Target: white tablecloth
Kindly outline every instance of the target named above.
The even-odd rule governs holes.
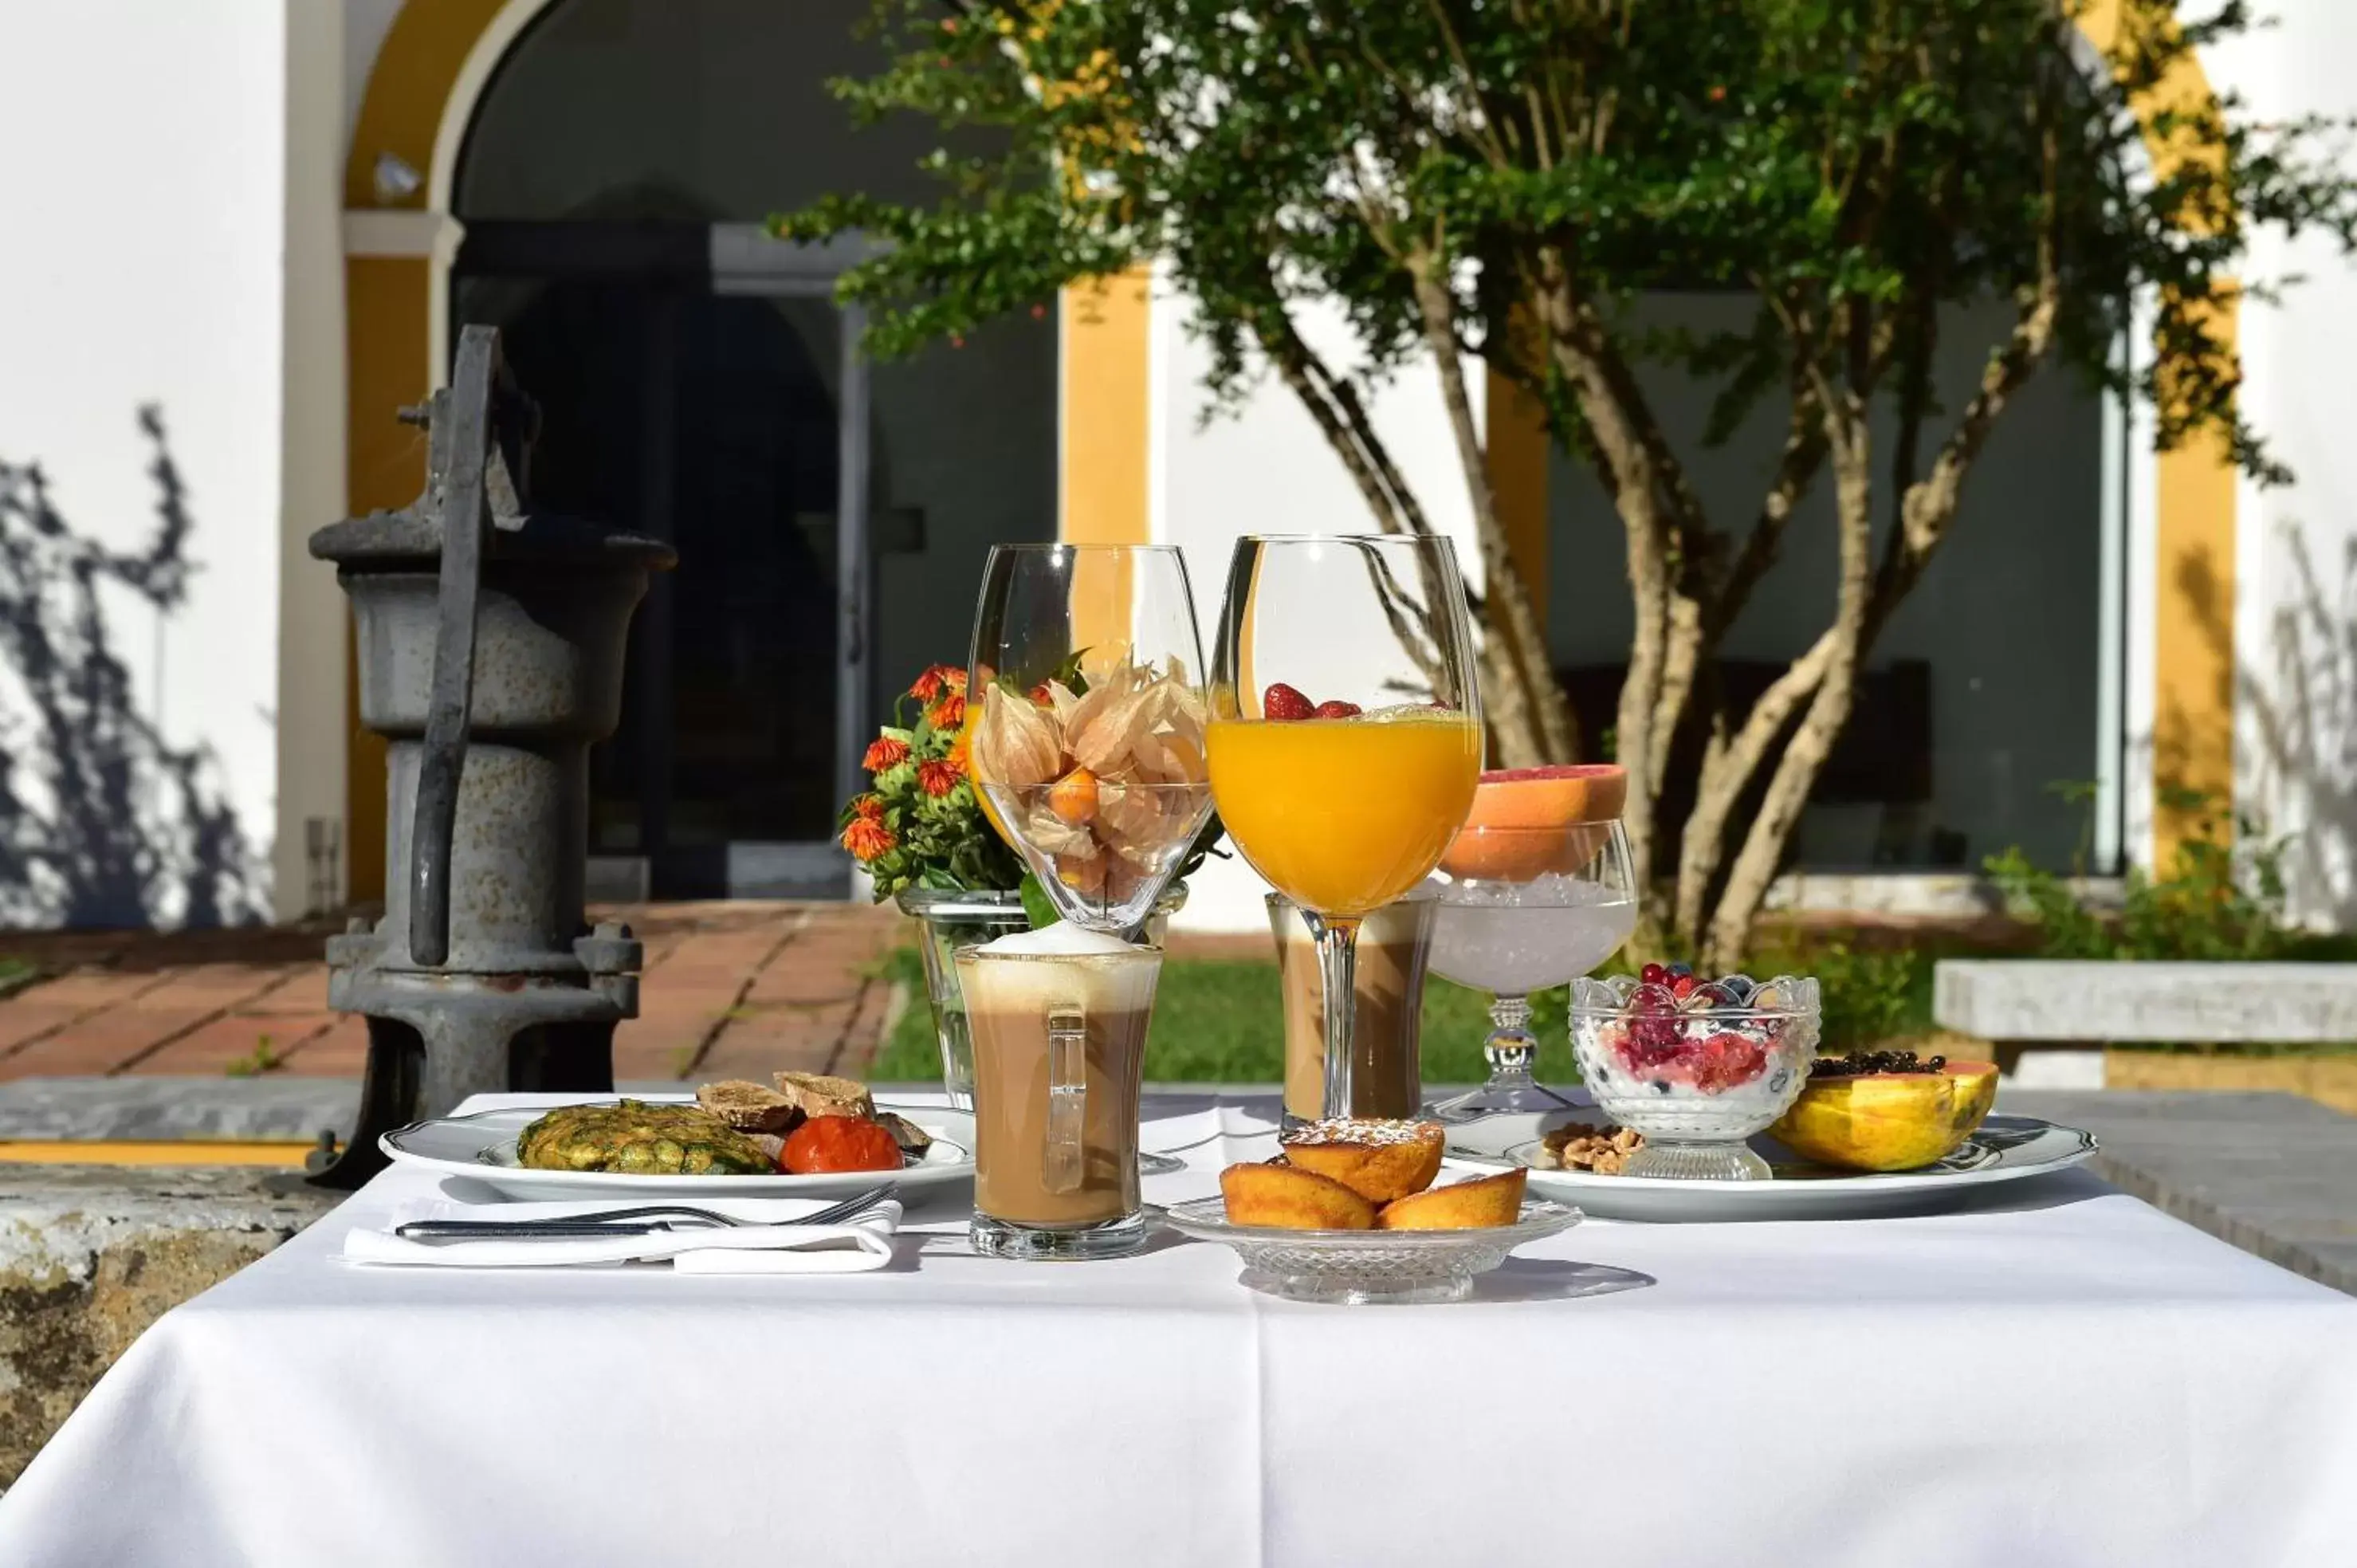
[[[141,1565],[932,1564],[1577,1564],[2169,1565],[2225,1568],[2357,1562],[2357,1303],[2244,1255],[2078,1173],[2008,1188],[1999,1208],[1848,1223],[1656,1226],[1593,1221],[1525,1251],[1466,1305],[1352,1309],[1275,1302],[1243,1291],[1227,1249],[1175,1243],[1116,1262],[1031,1265],[964,1255],[956,1208],[915,1208],[894,1270],[837,1278],[683,1277],[663,1271],[372,1271],[336,1261],[344,1230],[427,1188],[392,1172],[275,1253],[163,1319],[115,1367],[0,1504],[0,1563]],[[1267,1155],[1265,1138],[1194,1150],[1189,1173],[1148,1181],[1151,1201],[1207,1193],[1222,1163]],[[1233,1108],[1151,1122],[1148,1148],[1257,1123]]]

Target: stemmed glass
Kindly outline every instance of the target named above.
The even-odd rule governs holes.
[[[1227,834],[1256,871],[1298,906],[1318,949],[1325,1003],[1325,1115],[1352,1114],[1355,942],[1361,919],[1415,886],[1432,871],[1469,815],[1484,746],[1472,633],[1455,554],[1448,540],[1426,535],[1245,537],[1235,544],[1214,656],[1209,745],[1211,787]]]
[[[1627,838],[1619,819],[1536,826],[1469,826],[1460,832],[1442,861],[1436,881],[1436,916],[1429,962],[1432,971],[1465,985],[1492,993],[1491,1030],[1483,1044],[1489,1076],[1481,1087],[1430,1108],[1428,1113],[1447,1122],[1512,1112],[1547,1112],[1573,1103],[1535,1079],[1537,1040],[1530,1030],[1528,996],[1534,991],[1567,984],[1618,951],[1634,929],[1638,908]]]
[[[970,749],[970,768],[982,798],[1063,919],[1078,927],[1135,940],[1211,814],[1201,649],[1184,558],[1174,547],[1051,543],[996,545],[986,561],[972,648],[966,701],[981,706]],[[1150,1175],[1182,1169],[1183,1162],[1143,1152],[1138,1164]]]

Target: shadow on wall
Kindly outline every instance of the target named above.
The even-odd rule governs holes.
[[[2270,837],[2283,837],[2287,906],[2294,918],[2357,929],[2357,539],[2344,542],[2338,582],[2328,586],[2303,528],[2288,522],[2276,532],[2279,547],[2269,553],[2288,566],[2287,591],[2279,596],[2268,618],[2266,670],[2235,660],[2223,588],[2205,555],[2181,564],[2176,585],[2196,607],[2198,623],[2218,667],[2231,682],[2240,744],[2255,746],[2244,805]],[[2192,766],[2191,725],[2183,714],[2164,714],[2155,737],[2155,768],[2164,778]]]
[[[263,918],[256,861],[206,746],[176,749],[136,708],[129,677],[105,618],[105,601],[129,592],[167,618],[187,603],[192,523],[159,408],[147,405],[137,418],[156,454],[148,470],[157,490],[156,534],[141,553],[122,555],[73,531],[52,506],[40,467],[0,463],[0,927],[221,926]]]
[[[2238,705],[2258,750],[2255,793],[2276,831],[2294,830],[2284,861],[2289,908],[2295,916],[2327,920],[2338,929],[2357,929],[2357,539],[2343,542],[2337,582],[2327,585],[2304,530],[2293,523],[2277,531],[2282,548],[2271,553],[2288,566],[2288,591],[2282,594],[2268,624],[2269,671],[2236,671]]]

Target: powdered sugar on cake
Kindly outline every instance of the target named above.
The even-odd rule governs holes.
[[[1286,1144],[1347,1144],[1374,1146],[1412,1143],[1441,1137],[1443,1131],[1438,1123],[1402,1120],[1361,1118],[1339,1118],[1318,1122],[1285,1134],[1281,1141]]]

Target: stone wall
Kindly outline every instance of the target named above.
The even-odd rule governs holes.
[[[279,1245],[333,1205],[341,1195],[305,1188],[281,1193],[267,1184],[271,1173],[239,1167],[146,1167],[0,1165],[0,1487],[8,1487],[107,1368],[158,1316]]]

